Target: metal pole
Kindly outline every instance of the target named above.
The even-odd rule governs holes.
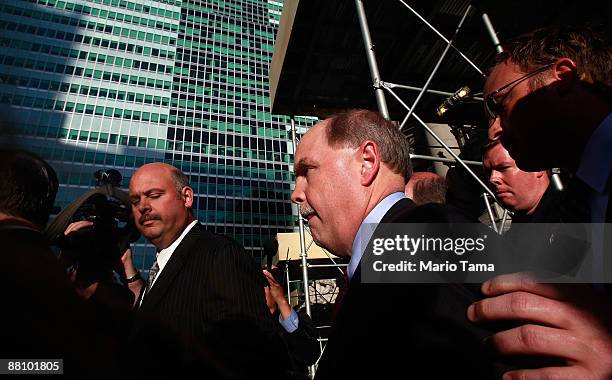
[[[554,168],[552,169],[551,170],[551,181],[556,190],[560,191],[564,191],[564,186],[561,180],[560,175],[560,169],[558,168]]]
[[[381,86],[385,86],[389,88],[396,88],[394,87],[405,89],[416,91],[420,91],[424,89],[423,88],[412,86],[403,85],[389,82],[381,81]],[[434,94],[439,95],[448,96],[452,96],[455,94],[454,93],[436,90],[426,89],[425,92]],[[471,99],[480,100],[482,101],[484,99],[481,97],[471,97]]]
[[[414,118],[424,127],[427,132],[431,134],[434,139],[439,142],[457,162],[466,169],[471,176],[478,182],[485,191],[491,195],[493,199],[497,199],[494,194],[482,181],[467,165],[463,160],[459,158],[455,152],[437,136],[433,130],[414,113]],[[383,87],[403,106],[409,111],[409,107],[392,90],[386,87]]]
[[[308,265],[310,268],[314,268],[331,267],[340,267],[344,266],[345,267],[349,265],[347,264],[310,264]]]
[[[492,211],[492,209],[490,203],[488,199],[487,193],[485,193],[481,194],[483,195],[486,206],[492,225],[493,228],[496,233],[500,233],[499,232],[497,228]]]
[[[443,35],[425,19],[417,12],[402,0],[398,0],[406,7],[422,21],[431,29],[441,38],[446,42],[449,43],[449,40]],[[474,68],[481,76],[486,77],[482,71],[466,56],[452,44],[452,48]]]
[[[482,12],[482,18],[486,28],[492,40],[497,53],[499,53],[503,52],[503,49],[492,24],[487,14],[488,13]]]
[[[412,114],[416,106],[421,99],[443,61],[450,48],[452,45],[452,43],[458,34],[464,22],[472,8],[469,4],[455,31],[450,41],[448,41],[447,45],[444,50],[437,62],[434,68],[430,74],[425,84],[417,97],[410,108],[408,113],[401,123],[399,127],[401,131]]]
[[[300,238],[300,254],[302,261],[302,266],[303,282],[305,301],[306,311],[309,316],[311,316],[311,311],[309,293],[308,279],[307,256],[305,240],[304,231],[304,226],[303,219],[298,209],[299,236]],[[295,128],[295,123],[293,118],[291,118],[291,122],[292,138],[294,150],[294,158],[297,148],[297,142]]]
[[[507,221],[508,214],[508,210],[506,209],[504,209],[504,211],[501,222],[500,231],[499,233],[500,235],[503,234],[504,229],[506,221]]]
[[[365,48],[374,90],[378,109],[381,115],[388,120],[390,119],[388,110],[384,94],[380,84],[380,76],[374,52],[374,47],[372,43],[366,17],[365,11],[361,0],[355,0],[355,3],[361,31]]]
[[[290,288],[289,283],[290,285],[289,266],[289,260],[286,260],[285,263],[285,273],[287,288],[287,299],[290,305],[291,305],[291,297]]]
[[[413,159],[420,159],[437,162],[452,163],[458,163],[456,160],[452,159],[437,157],[428,156],[415,154],[410,154],[410,158]],[[469,165],[479,166],[483,166],[482,162],[466,160],[463,160],[463,162]]]

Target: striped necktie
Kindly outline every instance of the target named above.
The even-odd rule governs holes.
[[[149,271],[149,275],[147,285],[146,294],[149,292],[160,269],[158,264],[157,257]]]

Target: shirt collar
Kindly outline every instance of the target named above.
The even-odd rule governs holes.
[[[157,256],[157,260],[160,272],[164,267],[170,259],[172,254],[176,249],[186,235],[193,227],[198,221],[194,220],[185,228],[181,234],[172,244],[158,252],[156,256]]]
[[[361,224],[353,241],[351,258],[347,268],[349,281],[351,279],[362,257],[365,246],[370,239],[376,226],[393,205],[405,197],[404,192],[396,192],[387,196],[372,209],[364,219]]]
[[[600,193],[604,193],[610,173],[612,169],[612,154],[609,153],[612,151],[612,112],[603,121],[592,134],[582,154],[579,167],[576,173],[579,178],[590,187]]]

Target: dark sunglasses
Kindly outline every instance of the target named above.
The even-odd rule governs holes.
[[[512,86],[512,88],[517,85],[521,82],[544,71],[548,69],[554,65],[554,62],[546,65],[524,75],[508,83],[496,90],[487,95],[484,99],[484,105],[486,116],[491,120],[495,120],[498,116],[503,110],[503,102],[505,98],[511,91],[511,90],[505,93],[504,96],[498,98],[497,95],[508,88]]]

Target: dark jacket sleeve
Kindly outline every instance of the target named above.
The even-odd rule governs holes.
[[[208,287],[207,308],[215,311],[212,319],[217,321],[228,320],[241,321],[254,324],[265,331],[273,331],[273,322],[266,304],[261,272],[252,257],[237,243],[227,238],[225,245],[221,245],[215,253],[215,257],[209,270],[209,278],[207,282]]]
[[[208,347],[218,354],[237,377],[260,376],[275,378],[282,378],[282,369],[269,366],[270,358],[277,357],[282,350],[282,343],[276,333],[274,322],[266,305],[261,272],[250,255],[238,244],[229,239],[217,250],[208,275],[207,285],[208,295],[204,300],[209,304],[205,306],[214,312],[205,336]]]
[[[291,333],[288,332],[281,327],[283,331],[283,335],[292,359],[302,365],[311,365],[315,363],[319,356],[320,352],[316,329],[311,319],[303,309],[302,311],[297,312],[299,318],[298,327],[296,330]]]

